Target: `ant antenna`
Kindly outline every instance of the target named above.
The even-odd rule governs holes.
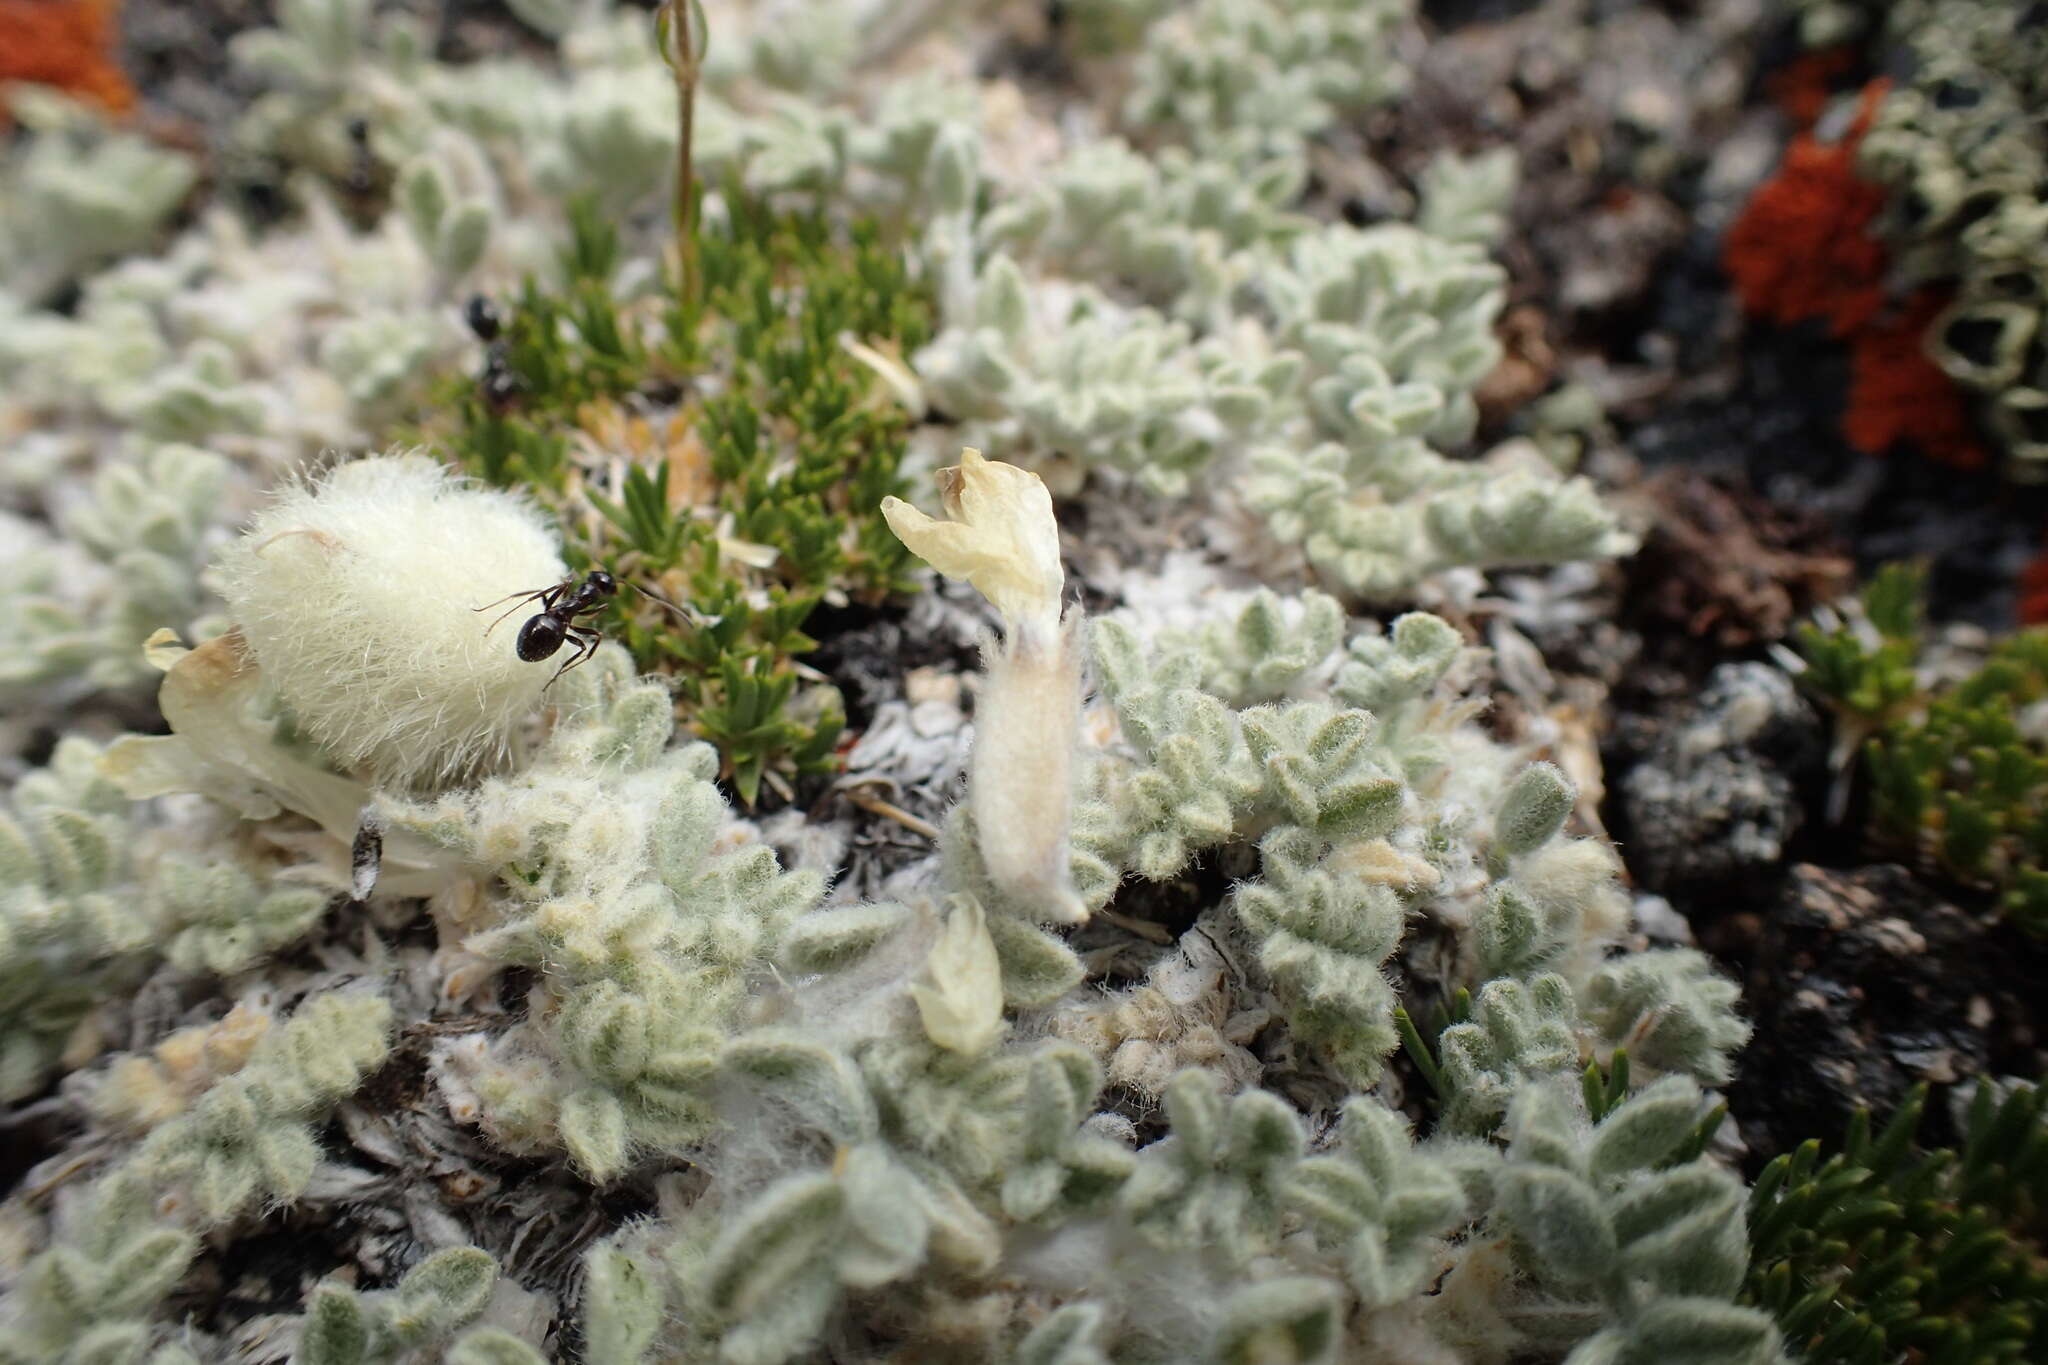
[[[493,620],[484,633],[487,638],[501,622],[529,607],[534,611],[519,631],[515,647],[519,660],[538,663],[558,653],[566,645],[572,646],[571,656],[557,670],[546,686],[550,687],[563,673],[592,657],[603,637],[590,619],[602,612],[620,586],[620,580],[603,569],[592,569],[579,580],[572,576],[548,587],[511,593],[495,602],[471,608],[476,612],[488,611],[509,602],[513,604]],[[638,584],[630,584],[693,628],[716,624],[716,618],[707,619],[662,594]]]
[[[638,583],[629,583],[634,589],[674,614],[677,618],[694,627],[701,628],[718,625],[721,617],[706,616],[692,608],[679,604],[650,588]]]

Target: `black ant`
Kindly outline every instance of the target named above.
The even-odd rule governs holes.
[[[480,294],[471,297],[465,305],[464,316],[469,329],[483,342],[490,343],[497,340],[501,331],[502,319],[497,306],[487,297]]]
[[[345,164],[339,168],[336,178],[340,205],[359,227],[375,221],[382,211],[390,188],[390,170],[380,159],[371,144],[371,125],[367,118],[356,116],[348,119],[345,126],[347,145]]]
[[[566,671],[589,658],[603,638],[593,626],[578,623],[575,618],[600,612],[617,592],[617,580],[608,572],[594,569],[580,583],[572,577],[547,588],[512,594],[473,610],[482,611],[517,598],[519,604],[539,600],[540,611],[522,625],[515,644],[518,657],[525,662],[541,662],[553,656],[567,641],[573,641],[577,652],[557,670],[548,687]],[[516,605],[492,622],[485,635],[519,609]]]
[[[355,115],[347,121],[346,130],[351,149],[349,167],[344,180],[345,189],[352,195],[366,195],[374,188],[375,180],[376,160],[370,145],[370,127],[367,119]]]
[[[501,335],[502,319],[496,305],[479,294],[469,300],[464,311],[465,321],[471,330],[485,345],[484,367],[479,377],[479,387],[486,405],[495,414],[502,414],[510,408],[523,386],[518,375],[511,368],[509,362],[509,342]]]
[[[522,661],[539,662],[554,656],[566,642],[573,642],[577,652],[557,669],[547,688],[567,671],[588,659],[604,638],[594,626],[578,622],[576,618],[597,613],[607,606],[620,587],[618,580],[605,570],[592,570],[579,582],[573,577],[546,588],[517,593],[471,610],[480,612],[516,599],[521,604],[538,600],[540,610],[523,624],[517,637],[516,652]],[[701,624],[690,612],[643,586],[636,590],[691,624]],[[518,609],[517,604],[497,618],[486,631],[486,636]]]

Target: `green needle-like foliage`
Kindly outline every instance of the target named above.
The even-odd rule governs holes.
[[[832,689],[804,684],[794,659],[814,646],[802,626],[822,600],[878,600],[907,586],[912,559],[878,514],[880,502],[908,490],[899,472],[908,418],[881,376],[846,343],[900,360],[930,333],[928,298],[894,246],[868,221],[841,228],[819,213],[772,210],[733,190],[725,216],[698,233],[698,293],[666,279],[652,296],[619,295],[618,233],[586,202],[575,209],[556,284],[529,279],[503,319],[496,374],[450,387],[446,407],[459,415],[453,430],[425,429],[459,464],[494,484],[527,487],[560,520],[572,569],[605,568],[688,608],[688,620],[629,587],[597,624],[624,640],[640,667],[673,676],[684,719],[720,749],[723,773],[750,804],[764,783],[786,792],[789,778],[831,768],[844,710]],[[590,448],[628,447],[629,463],[617,474],[585,462]]]
[[[1925,567],[1894,563],[1879,569],[1861,596],[1869,630],[1840,625],[1828,630],[1812,624],[1801,625],[1795,639],[1806,666],[1800,681],[1845,716],[1867,724],[1884,723],[1910,704],[1920,692],[1914,673],[1921,631],[1921,603],[1925,589]]]
[[[2023,722],[2027,710],[2048,694],[2048,630],[2023,630],[1998,641],[1975,672],[1929,691],[1917,679],[1923,573],[1891,565],[1880,571],[1865,593],[1865,612],[1875,633],[1805,627],[1799,644],[1809,666],[1801,678],[1837,710],[1844,724],[1871,732],[1862,746],[1863,771],[1869,781],[1871,833],[1880,841],[1923,858],[1959,882],[1998,890],[2004,912],[2033,935],[2048,936],[2048,748]]]
[[[1883,1129],[1873,1132],[1868,1112],[1857,1114],[1841,1147],[1823,1160],[1821,1141],[1811,1140],[1767,1165],[1750,1195],[1752,1259],[1744,1297],[1773,1314],[1790,1342],[1810,1365],[1885,1365],[1900,1360],[1956,1365],[1962,1362],[2033,1361],[2048,1351],[2048,1088],[1979,1083],[1962,1123],[1963,1138],[1957,1149],[1920,1150],[1914,1145],[1927,1092],[1917,1087]]]

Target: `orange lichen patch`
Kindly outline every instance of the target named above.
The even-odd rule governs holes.
[[[1913,446],[1932,459],[1963,469],[1980,469],[1986,464],[1986,452],[1976,438],[1962,394],[1926,354],[1925,339],[1932,321],[1948,303],[1943,291],[1930,289],[1917,292],[1895,317],[1873,323],[1860,330],[1852,341],[1852,378],[1842,426],[1850,445],[1868,454],[1883,454],[1899,443]]]
[[[1859,178],[1855,173],[1856,148],[1888,84],[1880,80],[1865,88],[1856,119],[1840,141],[1828,144],[1805,132],[1794,138],[1776,175],[1761,185],[1723,241],[1722,261],[1748,313],[1784,324],[1824,317],[1835,335],[1844,337],[1875,316],[1883,302],[1884,245],[1867,230],[1884,203],[1884,190]]]
[[[1803,54],[1766,78],[1765,87],[1770,98],[1802,131],[1811,127],[1824,111],[1828,102],[1844,83],[1843,79],[1853,68],[1857,59],[1853,48],[1841,46]]]
[[[0,0],[0,83],[25,82],[50,85],[95,101],[115,112],[126,112],[134,105],[135,93],[113,58],[119,0]],[[4,108],[0,108],[0,128],[8,122]]]
[[[1776,175],[1760,187],[1723,242],[1723,262],[1748,313],[1783,324],[1822,319],[1851,346],[1852,378],[1841,428],[1852,447],[1874,455],[1904,444],[1957,469],[1979,469],[1988,462],[1961,392],[1925,354],[1925,335],[1946,301],[1942,290],[1921,290],[1889,314],[1885,312],[1886,249],[1868,229],[1884,203],[1885,191],[1855,174],[1857,148],[1888,88],[1881,79],[1864,87],[1854,119],[1837,142],[1824,142],[1806,131],[1794,138]],[[1807,95],[1826,99],[1826,83],[1839,64],[1816,64],[1810,72],[1787,72],[1782,98],[1795,118],[1807,116]]]

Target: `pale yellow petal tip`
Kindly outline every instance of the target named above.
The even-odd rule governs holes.
[[[945,521],[936,520],[897,498],[884,499],[880,509],[892,530],[909,549],[948,577],[965,578],[999,610],[1008,625],[1049,629],[1057,625],[1065,580],[1059,557],[1058,528],[1049,491],[1037,474],[1002,462],[986,460],[977,449],[964,448],[958,465],[936,471]]]
[[[145,661],[160,671],[168,673],[190,650],[184,644],[176,631],[169,628],[159,628],[145,640],[142,648]]]
[[[917,983],[910,990],[927,1037],[935,1044],[964,1055],[977,1055],[992,1047],[1003,1031],[1003,995],[1000,963],[980,905],[969,896],[954,897],[950,913],[927,959],[926,974],[931,984]]]

